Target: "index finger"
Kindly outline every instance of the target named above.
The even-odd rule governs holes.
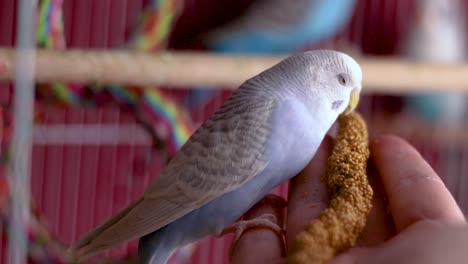
[[[291,181],[288,200],[287,223],[286,232],[288,247],[291,247],[297,234],[302,231],[311,220],[317,218],[320,214],[328,205],[328,200],[329,200],[326,182],[321,180],[326,171],[327,160],[333,146],[333,140],[327,136],[324,139],[311,162],[295,177]]]
[[[401,230],[414,223],[423,220],[437,220],[455,223],[465,223],[464,217],[456,202],[442,181],[430,166],[413,147],[403,140],[397,137],[391,136],[383,136],[371,142],[370,149],[389,200],[390,209],[397,229]]]
[[[243,232],[241,236],[237,242],[234,241],[230,259],[230,263],[235,264],[240,263],[244,264],[255,263],[268,263],[270,264],[281,263],[281,258],[284,257],[285,252],[284,243],[281,237],[270,229],[262,228],[257,229],[249,229]],[[275,223],[282,227],[284,219],[283,212],[283,208],[280,206],[275,206],[271,203],[263,202],[263,199],[247,212],[244,216],[244,220],[251,220],[266,214],[271,214],[275,216],[277,222]]]

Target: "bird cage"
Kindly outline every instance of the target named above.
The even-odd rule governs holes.
[[[270,54],[262,56],[217,56],[195,41],[197,35],[236,18],[252,5],[253,1],[169,0],[0,0],[0,89],[2,156],[0,194],[1,223],[0,236],[0,263],[9,263],[11,215],[10,196],[14,194],[6,180],[10,174],[24,173],[24,177],[12,180],[27,185],[17,187],[25,192],[15,205],[29,208],[29,224],[23,227],[28,239],[25,253],[29,263],[71,263],[64,251],[73,241],[139,197],[152,179],[156,177],[168,160],[202,122],[206,120],[221,106],[235,87],[247,78],[279,60],[283,54]],[[420,1],[394,0],[357,0],[350,21],[331,38],[305,46],[301,49],[342,48],[357,58],[364,70],[364,94],[358,109],[367,121],[371,135],[390,133],[400,135],[412,143],[441,176],[464,211],[468,211],[467,179],[468,143],[463,120],[450,127],[442,120],[426,121],[410,110],[407,97],[425,93],[428,84],[439,87],[454,86],[460,97],[466,96],[467,78],[456,74],[468,69],[463,63],[455,62],[441,65],[413,57],[405,51],[404,44],[411,34],[416,35],[411,29],[415,17],[419,17]],[[208,238],[180,250],[172,258],[170,263],[227,263],[231,236],[220,238]],[[138,244],[134,241],[107,252],[91,261],[98,263],[116,263],[123,260],[134,261]],[[215,87],[219,92],[205,100],[196,99],[194,88],[203,85]],[[14,101],[31,102],[20,107],[26,111],[31,110],[32,124],[18,116]],[[30,45],[35,56],[14,56],[21,48],[26,49]],[[36,71],[15,72],[15,67],[36,64]],[[26,91],[33,81],[35,90],[29,92],[30,100],[22,101],[16,97],[28,98],[28,93],[19,93],[16,86]],[[24,150],[24,160],[9,166],[9,162],[17,156],[17,150]],[[272,192],[287,197],[288,185],[284,183]],[[459,1],[461,17],[465,17],[468,1]],[[33,37],[28,35],[28,27],[35,29]],[[20,139],[27,139],[25,144],[13,144]],[[234,65],[240,62],[247,67],[240,69]],[[32,131],[21,131],[32,126]]]

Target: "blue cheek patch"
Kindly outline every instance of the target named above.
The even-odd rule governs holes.
[[[343,104],[343,100],[339,100],[332,102],[332,110],[336,110]]]

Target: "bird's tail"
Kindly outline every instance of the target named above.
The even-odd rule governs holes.
[[[79,258],[80,262],[88,258],[102,250],[109,248],[114,245],[107,245],[104,249],[102,246],[92,243],[94,238],[98,237],[101,233],[105,231],[127,215],[127,213],[144,200],[141,198],[134,202],[127,207],[116,215],[105,222],[87,234],[82,237],[81,239],[76,242],[68,249],[69,253]]]
[[[138,251],[139,259],[139,263],[150,264],[166,264],[173,253],[175,249],[174,243],[174,237],[168,234],[164,234],[168,231],[166,226],[160,229],[140,238],[139,243]]]

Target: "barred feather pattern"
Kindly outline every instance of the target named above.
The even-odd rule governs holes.
[[[271,130],[271,116],[277,101],[272,96],[262,95],[253,89],[240,89],[231,96],[223,107],[218,110],[211,119],[204,123],[192,136],[188,142],[184,145],[179,153],[171,162],[161,176],[161,182],[155,183],[160,187],[166,177],[173,184],[177,185],[180,192],[184,194],[182,201],[180,196],[174,197],[173,203],[184,203],[197,201],[195,206],[198,207],[215,197],[235,189],[250,179],[263,169],[268,162],[264,159],[266,142]],[[153,188],[149,188],[150,192],[145,194],[145,197],[158,197],[160,192],[155,192]],[[162,190],[155,185],[155,189]],[[173,181],[175,176],[177,180]]]
[[[274,28],[275,29],[282,29],[286,31],[290,28],[290,25],[298,24],[307,11],[309,5],[313,4],[311,0],[296,0],[292,1],[288,0],[264,0],[262,1],[254,2],[241,19],[237,20],[230,25],[229,30],[223,29],[225,31],[233,30],[234,31],[239,31],[249,29],[261,30]]]

